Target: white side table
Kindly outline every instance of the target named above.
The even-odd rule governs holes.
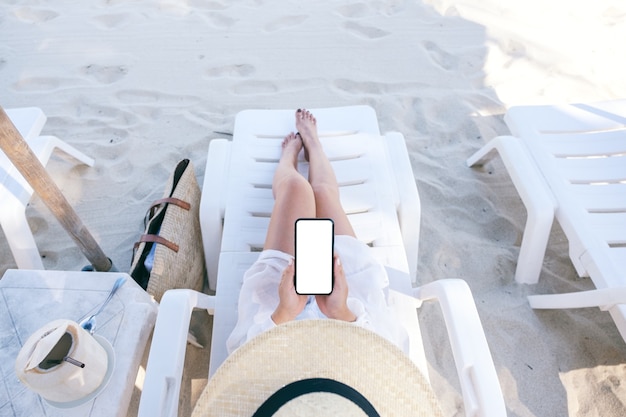
[[[0,282],[0,376],[2,380],[0,387],[0,416],[54,416],[125,417],[130,402],[139,365],[156,319],[158,305],[128,274],[105,272],[76,272],[33,270],[7,270]],[[50,406],[45,400],[22,384],[16,376],[14,367],[17,354],[30,335],[48,322],[58,319],[70,319],[78,322],[94,312],[105,299],[117,278],[124,274],[128,279],[97,318],[96,334],[106,338],[113,346],[115,353],[115,367],[108,386],[94,399],[73,409],[60,409]]]

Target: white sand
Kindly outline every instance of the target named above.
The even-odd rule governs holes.
[[[376,109],[382,131],[398,130],[405,136],[422,202],[419,279],[422,283],[451,276],[464,278],[472,288],[494,359],[510,416],[626,416],[626,347],[608,314],[597,310],[531,311],[525,295],[592,288],[591,281],[578,279],[567,255],[567,241],[555,225],[539,285],[516,285],[513,275],[526,213],[499,159],[482,170],[465,168],[465,159],[494,135],[509,133],[501,118],[508,105],[592,101],[626,97],[626,61],[624,55],[626,4],[612,0],[504,0],[477,0],[274,2],[263,0],[149,0],[69,1],[7,0],[0,5],[0,105],[6,108],[39,105],[49,117],[43,133],[56,135],[97,159],[95,168],[80,167],[56,157],[47,168],[107,254],[122,271],[129,267],[132,247],[142,229],[142,216],[152,200],[161,196],[163,185],[178,160],[190,157],[202,182],[209,140],[232,131],[235,113],[246,108],[307,108],[368,104]],[[76,270],[88,262],[36,196],[27,213],[47,269]],[[450,357],[439,347],[447,342],[436,308],[427,307],[422,316],[434,331],[426,337],[432,347],[431,376],[447,416],[459,415],[460,399]],[[4,237],[0,233],[0,273],[15,266]]]

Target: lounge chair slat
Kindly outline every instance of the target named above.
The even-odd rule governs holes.
[[[622,155],[626,154],[626,127],[612,131],[569,134],[559,134],[545,135],[538,138],[546,149],[557,157],[575,157],[598,156]]]
[[[617,184],[589,185],[586,184],[574,185],[571,188],[574,194],[577,195],[583,207],[587,210],[594,212],[607,212],[622,211],[626,210],[626,183],[621,183]]]
[[[575,184],[580,183],[615,183],[626,182],[626,155],[621,157],[570,159],[557,159],[555,164],[558,172],[563,179]]]

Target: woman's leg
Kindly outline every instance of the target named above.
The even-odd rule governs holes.
[[[273,179],[272,188],[275,201],[265,242],[264,249],[276,249],[294,256],[295,253],[295,221],[299,218],[312,218],[316,215],[314,194],[310,184],[297,170],[297,158],[303,143],[292,133],[285,138],[282,145],[283,149],[281,157]]]
[[[309,165],[309,182],[313,191],[317,218],[330,218],[334,221],[335,234],[340,235],[349,235],[355,237],[354,231],[340,203],[339,192],[336,176],[319,140],[317,131],[316,120],[312,114],[308,111],[299,109],[296,113],[296,126],[308,155]]]

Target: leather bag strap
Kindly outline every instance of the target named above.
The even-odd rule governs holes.
[[[159,205],[165,203],[173,204],[186,210],[190,210],[191,206],[188,202],[176,198],[170,197],[168,198],[164,198],[156,200],[153,202],[151,208]]]
[[[140,236],[139,242],[135,243],[136,248],[140,242],[153,243],[161,244],[165,246],[171,250],[177,253],[179,250],[179,245],[176,244],[160,236],[152,234],[145,234]]]
[[[144,217],[144,227],[148,228],[148,225],[160,210],[162,204],[173,204],[185,210],[190,211],[191,207],[190,203],[173,197],[172,197],[155,200],[147,211]]]

